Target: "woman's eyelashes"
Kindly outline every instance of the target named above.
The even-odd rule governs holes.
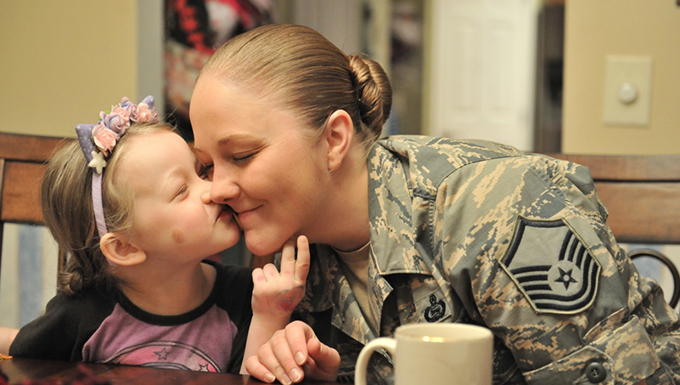
[[[244,164],[254,159],[258,152],[258,150],[252,151],[253,150],[246,152],[233,154],[228,158],[235,164]],[[200,165],[197,172],[199,176],[203,179],[207,180],[212,181],[214,169],[214,164],[210,163],[206,163]]]
[[[254,153],[239,154],[235,154],[233,157],[233,161],[236,163],[242,163],[246,162],[250,160],[254,157],[256,153],[252,152]]]
[[[233,151],[231,157],[233,162],[237,164],[241,163],[245,163],[250,161],[256,157],[261,151],[267,147],[267,144],[258,143],[255,145],[251,145],[242,147],[245,151]]]
[[[209,164],[207,165],[202,165],[198,171],[198,176],[205,180],[212,180],[212,178],[214,166],[213,164]]]

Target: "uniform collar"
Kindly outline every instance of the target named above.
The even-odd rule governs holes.
[[[308,277],[305,296],[297,307],[297,311],[301,313],[318,313],[332,310],[331,321],[334,326],[352,338],[362,343],[366,343],[377,336],[377,331],[369,329],[368,322],[364,322],[361,310],[332,248],[326,245],[315,244],[312,248],[312,263]],[[377,291],[371,291],[372,280],[369,284],[369,300],[377,303],[377,319],[380,320],[380,312],[384,300],[391,291],[390,285],[378,285],[381,289]],[[369,260],[369,275],[375,264]],[[387,283],[382,277],[378,277],[376,281],[380,283]],[[376,302],[373,295],[378,295]]]
[[[398,152],[384,147],[380,142],[373,146],[368,159],[369,181],[369,214],[371,233],[371,242],[375,256],[383,256],[375,260],[379,274],[386,275],[403,273],[410,274],[431,274],[431,271],[424,259],[429,260],[432,253],[430,242],[432,229],[429,225],[429,216],[434,208],[433,204],[434,200],[433,193],[418,186],[417,179],[410,172],[410,153],[406,150]]]
[[[393,290],[386,277],[392,274],[415,274],[432,275],[428,262],[431,258],[429,216],[433,208],[434,194],[416,186],[409,172],[408,151],[397,151],[375,144],[368,157],[369,183],[369,218],[371,230],[371,246],[373,251],[370,255],[369,272],[375,279],[369,282],[369,298],[376,306],[371,307],[380,321],[384,301]],[[312,264],[307,281],[306,295],[298,306],[298,311],[312,313],[332,310],[332,324],[361,343],[365,342],[375,337],[380,332],[367,329],[365,322],[358,322],[359,317],[363,317],[333,250],[330,246],[317,244],[313,247]]]
[[[423,184],[411,181],[416,178],[410,175],[409,160],[411,156],[408,148],[385,147],[383,140],[373,145],[368,157],[369,189],[369,215],[372,253],[369,268],[373,267],[380,278],[378,295],[384,299],[392,289],[384,281],[384,276],[395,274],[432,274],[427,262],[433,254],[429,242],[431,228],[428,225],[428,218],[432,210],[433,192],[414,186]],[[344,278],[344,273],[335,258],[335,254],[331,247],[326,245],[316,244],[312,250],[312,264],[307,282],[306,294],[298,308],[310,312],[324,311],[333,308],[333,296],[340,294],[337,287]]]

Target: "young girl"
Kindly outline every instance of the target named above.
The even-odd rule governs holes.
[[[79,140],[60,149],[50,161],[42,185],[42,205],[46,223],[58,244],[70,253],[69,261],[59,280],[59,293],[48,303],[45,314],[22,328],[10,348],[10,355],[65,360],[151,366],[215,372],[238,372],[244,355],[251,356],[276,330],[286,326],[292,310],[301,299],[309,265],[309,249],[306,238],[300,237],[297,243],[299,254],[296,262],[294,243],[288,242],[282,252],[283,263],[281,275],[273,265],[251,272],[250,268],[221,265],[204,259],[236,244],[240,231],[229,207],[211,201],[210,184],[189,146],[170,126],[158,122],[151,97],[135,105],[126,98],[109,113],[101,112],[99,125],[77,125]]]

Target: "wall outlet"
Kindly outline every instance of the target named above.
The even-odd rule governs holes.
[[[606,68],[604,98],[604,107],[603,120],[605,124],[616,125],[648,126],[650,119],[652,71],[652,58],[645,56],[607,56],[606,61]]]

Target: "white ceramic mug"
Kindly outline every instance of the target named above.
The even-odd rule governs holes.
[[[420,384],[435,385],[439,384],[454,385],[492,385],[493,335],[489,329],[473,325],[450,323],[438,323],[436,324],[416,324],[402,325],[396,329],[394,338],[383,337],[372,340],[362,350],[357,359],[355,375],[355,385],[365,385],[367,364],[372,353],[379,348],[386,349],[393,358],[395,369],[395,385],[407,385]]]

